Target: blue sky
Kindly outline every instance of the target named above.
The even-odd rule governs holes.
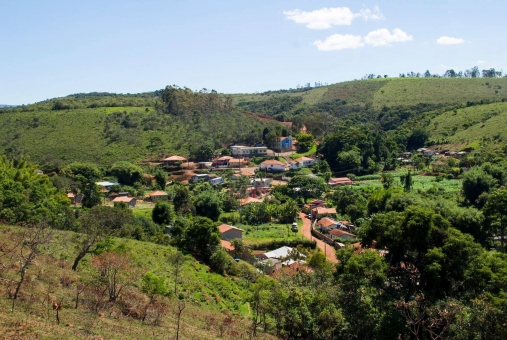
[[[135,93],[156,90],[171,84],[197,89],[205,88],[227,93],[251,92],[289,88],[318,81],[332,83],[360,78],[367,73],[395,76],[409,71],[443,73],[448,69],[462,70],[473,67],[503,69],[507,48],[506,0],[428,0],[340,1],[285,1],[267,0],[245,1],[167,1],[156,0],[130,1],[1,0],[0,5],[0,104],[24,104],[80,92],[102,91],[122,93]]]

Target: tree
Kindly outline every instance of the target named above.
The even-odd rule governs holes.
[[[475,167],[471,169],[471,170],[464,174],[463,179],[462,186],[463,194],[470,204],[480,208],[481,204],[478,200],[480,195],[484,193],[488,193],[492,190],[497,186],[497,181],[490,175],[480,168]]]
[[[167,173],[161,169],[158,169],[155,173],[155,180],[159,188],[159,189],[164,190],[166,186],[167,178]]]
[[[405,192],[407,192],[411,191],[413,185],[413,181],[412,176],[410,171],[408,171],[406,175],[404,175],[400,176],[400,180],[404,189]]]
[[[504,253],[505,249],[504,245],[505,229],[507,225],[507,189],[498,189],[489,195],[486,203],[484,207],[483,212],[489,225],[496,229],[500,233],[501,247],[501,252]]]
[[[349,171],[352,173],[356,173],[359,169],[361,164],[361,156],[358,150],[350,150],[348,151],[343,151],[337,154],[337,164],[340,168],[340,170]]]
[[[193,144],[190,151],[192,157],[197,161],[208,161],[212,158],[214,151],[214,144],[210,141],[203,141],[205,142],[197,143]]]
[[[135,277],[133,268],[127,255],[109,251],[96,256],[92,260],[92,264],[98,273],[98,280],[105,285],[110,302],[115,302],[118,298],[125,287],[129,285]]]
[[[304,152],[310,150],[314,144],[314,138],[311,134],[302,132],[296,135],[296,138],[298,142],[299,149]]]
[[[210,258],[210,266],[218,273],[222,275],[224,275],[228,270],[231,267],[233,260],[229,254],[222,248],[221,247],[217,247],[217,248]]]
[[[97,179],[101,177],[102,175],[101,171],[98,169],[97,165],[92,163],[88,163],[74,162],[75,163],[71,163],[68,167],[71,171],[73,176],[77,176],[80,175],[87,179],[88,180]]]
[[[408,139],[407,144],[407,149],[409,150],[413,150],[424,146],[430,135],[425,129],[421,128],[417,128],[412,131],[412,132]]]
[[[183,186],[179,186],[176,191],[176,193],[173,199],[173,203],[176,213],[185,215],[191,213],[193,210],[193,206],[190,197],[189,192],[187,187]]]
[[[382,173],[381,176],[381,180],[382,186],[386,189],[387,189],[391,188],[394,182],[393,176],[391,174],[387,173]]]
[[[116,177],[120,183],[127,185],[133,185],[137,182],[141,181],[143,177],[143,171],[140,167],[129,162],[123,161],[118,161],[120,162],[115,162],[112,166],[110,170],[112,175]]]
[[[97,206],[92,208],[85,214],[80,217],[78,231],[82,233],[81,235],[76,235],[75,241],[75,245],[77,249],[77,254],[72,267],[72,270],[77,270],[77,267],[80,261],[88,254],[94,253],[98,248],[99,243],[104,241],[110,236],[117,235],[124,225],[131,223],[133,221],[133,217],[130,211],[122,209],[113,208],[104,206]]]
[[[174,218],[174,214],[172,206],[167,202],[163,201],[157,201],[152,211],[152,220],[156,223],[160,225],[167,225],[171,223]]]
[[[83,196],[81,202],[83,207],[87,208],[91,208],[100,204],[101,202],[101,195],[99,187],[95,183],[96,178],[87,179],[79,175],[78,178],[82,183],[81,187],[81,191]]]
[[[166,283],[163,277],[160,277],[151,272],[148,272],[143,276],[142,281],[142,289],[144,293],[148,295],[149,301],[144,308],[142,319],[143,323],[145,321],[149,307],[154,303],[157,295],[163,295],[167,294],[167,288]]]
[[[195,210],[198,215],[208,217],[214,221],[218,221],[219,216],[223,211],[223,203],[218,193],[212,190],[208,190],[200,193],[195,197],[194,202]]]
[[[172,265],[173,269],[172,274],[173,272],[174,278],[174,293],[176,297],[177,295],[177,286],[179,278],[180,273],[183,267],[183,266],[188,259],[187,258],[181,251],[176,251],[175,253],[169,256],[169,263]]]
[[[190,251],[200,254],[207,263],[211,256],[220,243],[220,234],[217,227],[214,225],[213,221],[205,217],[196,217],[186,232],[185,237],[185,247]]]
[[[288,187],[292,192],[291,196],[294,198],[301,198],[305,200],[309,198],[319,198],[326,189],[326,185],[321,178],[314,178],[306,176],[294,176],[288,184]]]
[[[14,292],[12,292],[12,304],[11,311],[14,313],[15,303],[22,285],[25,281],[28,269],[34,262],[37,257],[42,253],[43,249],[42,247],[46,246],[52,239],[53,235],[53,231],[46,223],[41,223],[26,229],[20,234],[18,242],[16,242],[16,249],[13,249],[14,254],[18,259],[17,263],[19,264],[17,271],[19,277],[15,285]]]

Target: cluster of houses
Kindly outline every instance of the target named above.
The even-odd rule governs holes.
[[[284,267],[288,267],[292,269],[296,268],[305,263],[306,256],[297,252],[297,250],[287,246],[282,247],[271,251],[263,252],[265,251],[255,251],[251,256],[248,249],[245,249],[244,254],[240,255],[249,257],[256,265],[264,270],[268,274],[274,274],[281,270]],[[230,240],[235,239],[242,239],[243,230],[233,226],[225,224],[221,224],[218,228],[221,235],[221,246],[230,253],[234,253],[235,249]]]

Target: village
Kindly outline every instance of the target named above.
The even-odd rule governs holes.
[[[319,168],[319,164],[326,163],[314,155],[298,155],[298,141],[291,136],[279,137],[279,146],[275,149],[269,149],[263,145],[234,145],[207,161],[195,162],[185,157],[173,155],[149,162],[149,166],[167,171],[168,176],[164,188],[157,187],[154,175],[144,173],[143,177],[146,189],[143,195],[133,195],[116,180],[110,179],[96,182],[102,196],[102,204],[111,206],[124,205],[133,211],[135,215],[149,216],[157,202],[171,202],[175,192],[170,190],[176,186],[186,186],[190,188],[203,185],[212,190],[230,195],[235,202],[229,212],[222,212],[217,222],[221,238],[221,246],[237,261],[244,260],[254,265],[265,273],[276,276],[282,271],[293,273],[301,269],[312,271],[306,264],[306,257],[310,254],[309,249],[319,249],[331,263],[337,263],[335,251],[347,246],[354,247],[356,254],[364,251],[356,235],[359,228],[349,221],[340,219],[331,197],[336,188],[357,185],[350,177],[331,177],[329,172],[323,173]],[[310,188],[292,187],[293,192],[310,191],[310,195],[300,196],[290,219],[273,216],[258,223],[250,223],[243,218],[243,211],[256,210],[256,205],[277,203],[277,193],[283,192],[294,177],[306,178],[310,187],[318,182],[326,187],[313,195]],[[439,152],[421,147],[416,153],[404,152],[397,160],[401,166],[415,169],[414,160],[421,157],[436,170],[447,157],[459,158],[469,152]],[[70,192],[66,195],[77,208],[80,204],[83,194]],[[166,234],[171,235],[172,224],[165,226]],[[375,249],[382,256],[387,250]],[[234,240],[240,240],[240,252],[237,244]]]

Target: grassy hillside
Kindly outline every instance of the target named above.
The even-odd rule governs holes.
[[[496,103],[492,104],[475,106],[449,111],[448,111],[432,119],[428,126],[428,130],[431,135],[430,140],[436,144],[467,145],[471,144],[477,148],[481,143],[486,144],[492,143],[494,144],[505,143],[507,140],[507,103]]]
[[[171,247],[124,239],[115,239],[114,248],[131,258],[134,264],[135,279],[116,303],[107,305],[99,311],[93,312],[88,309],[96,297],[90,291],[85,289],[80,298],[80,307],[75,309],[76,286],[81,283],[92,287],[95,283],[96,270],[92,266],[91,255],[83,260],[77,272],[73,272],[70,268],[74,255],[72,244],[73,232],[57,232],[52,243],[44,249],[43,254],[35,260],[29,268],[29,276],[22,288],[14,313],[10,312],[11,299],[7,297],[7,287],[5,278],[15,278],[15,266],[2,269],[2,275],[0,306],[0,338],[33,339],[77,339],[100,335],[104,339],[166,339],[175,335],[175,318],[174,309],[178,303],[173,294],[174,280],[168,258],[176,250]],[[210,273],[208,268],[190,257],[183,268],[178,285],[178,291],[187,296],[188,304],[182,315],[182,339],[210,339],[219,338],[219,326],[226,315],[232,315],[233,324],[225,330],[223,338],[232,339],[245,334],[249,325],[248,282],[240,278],[226,277],[216,274]],[[167,304],[167,310],[161,318],[159,325],[154,325],[153,314],[143,322],[135,316],[140,311],[147,298],[141,293],[142,277],[147,272],[151,272],[165,279],[169,292],[168,296],[158,300]],[[16,227],[0,226],[2,253],[14,245],[14,241],[23,229]],[[54,313],[50,308],[47,298],[51,301],[62,302],[63,308],[60,314],[61,324],[57,326]],[[2,258],[4,265],[8,263],[8,254]],[[271,338],[268,334],[263,338]]]
[[[420,103],[439,104],[463,104],[469,101],[477,102],[475,101],[487,100],[492,102],[499,101],[507,97],[507,78],[463,78],[459,79],[441,78],[397,78],[387,82],[375,92],[373,101],[375,108],[381,108],[384,106],[405,106],[416,105]]]
[[[262,140],[262,130],[270,124],[235,111],[213,114],[201,114],[190,116],[175,116],[156,112],[154,107],[107,107],[54,110],[42,107],[32,111],[12,110],[0,112],[0,150],[15,155],[20,153],[30,155],[32,160],[39,162],[50,155],[58,158],[67,164],[76,161],[88,161],[107,166],[119,160],[137,161],[150,157],[174,154],[188,156],[192,146],[207,142],[214,148],[224,147],[231,143]]]

